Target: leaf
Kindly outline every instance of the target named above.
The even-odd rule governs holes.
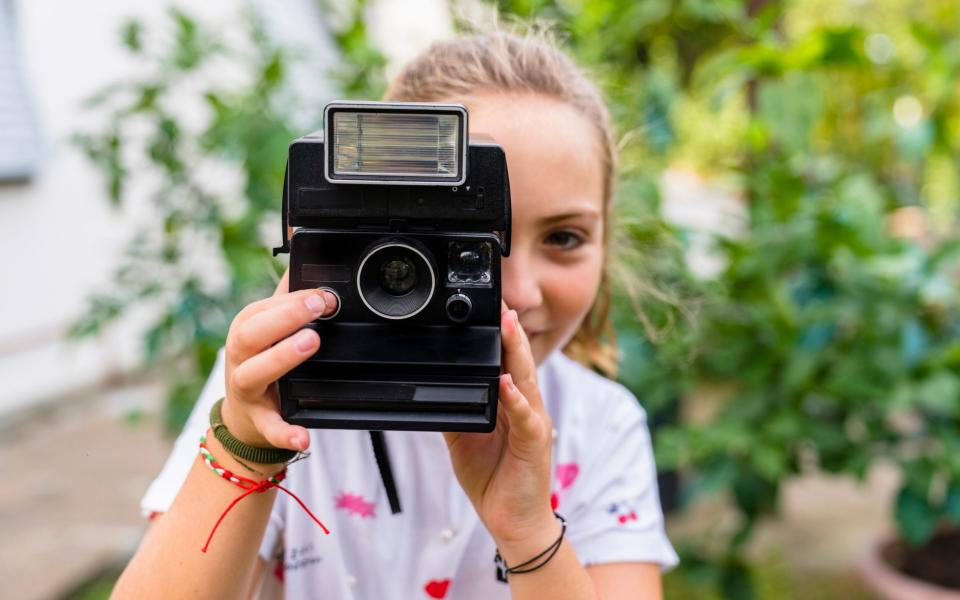
[[[749,471],[739,474],[733,485],[734,497],[739,508],[749,520],[753,520],[774,510],[778,499],[778,485],[771,481],[765,480],[755,473]]]
[[[142,41],[143,27],[141,22],[137,20],[129,20],[122,25],[121,32],[121,39],[124,46],[135,54],[140,54],[143,49]]]
[[[723,566],[720,577],[720,587],[723,597],[728,600],[753,600],[756,596],[750,572],[747,566],[741,562],[734,562]]]
[[[904,486],[895,500],[894,515],[902,537],[911,545],[915,547],[921,545],[930,539],[936,531],[938,521],[940,517],[940,511],[933,509],[922,495],[917,494],[914,489]]]
[[[917,404],[934,415],[948,417],[960,416],[960,376],[945,370],[940,370],[933,374],[919,385],[916,391]]]
[[[955,484],[949,488],[944,503],[944,515],[953,521],[954,526],[960,526],[960,485]]]

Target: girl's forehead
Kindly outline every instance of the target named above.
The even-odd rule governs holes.
[[[483,96],[468,102],[471,132],[491,135],[504,149],[507,157],[511,189],[516,211],[534,211],[539,218],[563,212],[602,212],[603,196],[603,166],[596,128],[577,110],[565,103],[541,96],[528,94]]]

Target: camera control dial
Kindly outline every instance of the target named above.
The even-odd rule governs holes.
[[[445,305],[448,318],[452,321],[458,323],[463,323],[468,319],[472,310],[472,303],[469,297],[462,293],[458,292],[448,297]]]

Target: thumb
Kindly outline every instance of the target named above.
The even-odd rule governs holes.
[[[304,427],[287,423],[273,407],[259,406],[251,409],[250,417],[255,426],[270,445],[275,447],[298,451],[306,450],[309,446],[310,442],[309,432]]]

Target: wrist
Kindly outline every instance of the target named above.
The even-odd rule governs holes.
[[[491,532],[498,549],[505,562],[510,566],[522,563],[539,554],[556,541],[561,531],[561,524],[548,505],[542,512],[532,518],[521,526],[514,527],[500,534]]]
[[[271,445],[259,433],[255,435],[243,433],[246,430],[232,420],[233,416],[230,410],[232,404],[227,403],[225,398],[218,401],[211,407],[210,416],[210,426],[214,434],[222,446],[236,459],[259,465],[273,465],[287,463],[298,455],[298,451],[285,448],[279,448]],[[258,439],[258,442],[250,443],[246,439]]]
[[[267,479],[284,470],[285,464],[267,464],[241,461],[231,454],[212,433],[208,431],[206,437],[206,443],[207,447],[219,465],[235,473],[242,475],[246,473],[248,478]]]
[[[268,445],[264,437],[255,429],[249,419],[242,418],[234,412],[234,402],[224,397],[221,403],[220,410],[220,416],[223,424],[234,437],[245,444],[256,446],[261,446]]]

